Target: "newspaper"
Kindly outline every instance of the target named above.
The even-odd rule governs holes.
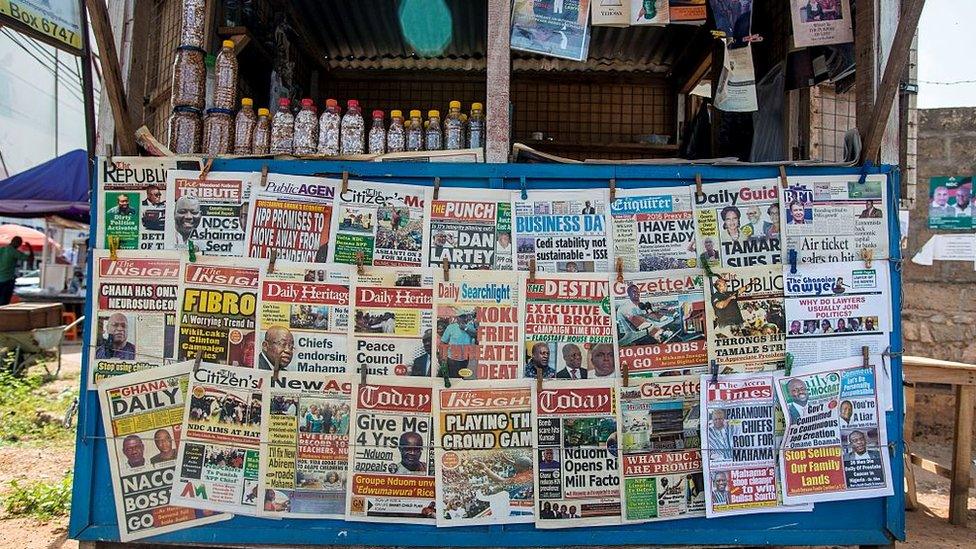
[[[261,441],[268,445],[261,453],[259,502],[264,502],[259,514],[270,517],[343,519],[345,511],[352,384],[345,378],[318,373],[285,371],[269,381],[269,390],[262,409]]]
[[[444,259],[448,260],[452,269],[481,269],[512,270],[513,264],[511,193],[503,190],[440,188],[438,198],[429,200],[430,208],[426,215],[427,226],[423,232],[429,236],[428,266],[441,267]]]
[[[624,523],[632,523],[705,516],[705,488],[702,467],[699,409],[700,380],[698,376],[671,376],[641,380],[633,386],[619,388],[622,463],[620,472],[623,511],[622,515]]]
[[[98,387],[112,485],[115,501],[120,541],[125,542],[228,519],[231,515],[217,515],[212,512],[170,505],[170,488],[176,469],[176,444],[179,439],[188,374],[193,363],[183,362],[104,380]],[[151,455],[146,456],[148,441],[152,441]]]
[[[695,197],[697,230],[696,235],[698,257],[704,255],[712,266],[731,267],[743,267],[781,263],[781,241],[779,193],[779,181],[774,179],[732,181],[702,185],[702,195],[697,195],[695,185],[690,188]]]
[[[510,43],[512,49],[545,56],[581,61],[587,61],[590,40],[589,27],[590,0],[564,0],[560,2],[554,2],[547,0],[514,0],[512,6]]]
[[[728,112],[753,112],[758,110],[756,80],[751,43],[746,43],[740,46],[735,45],[731,40],[725,38],[723,65],[716,88],[714,104],[717,109]]]
[[[795,48],[849,43],[854,41],[852,24],[853,16],[849,0],[837,0],[821,2],[811,2],[807,0],[791,0],[790,5],[793,33],[793,42]]]
[[[886,176],[882,175],[868,176],[864,183],[859,183],[856,175],[849,176],[789,177],[789,186],[783,193],[782,221],[784,229],[783,257],[787,262],[789,249],[797,251],[797,263],[825,263],[860,260],[863,249],[871,250],[874,259],[885,259],[889,257],[888,232]]]
[[[104,378],[155,367],[166,363],[174,357],[174,339],[180,265],[179,255],[174,252],[153,252],[150,259],[144,251],[118,251],[116,260],[111,259],[109,251],[95,249],[93,253],[94,269],[92,330],[95,338],[89,348],[89,389],[94,389]]]
[[[533,452],[531,415],[532,403],[531,386],[523,382],[504,381],[455,383],[451,388],[440,387],[436,392],[433,406],[436,452],[437,526],[459,526],[529,522],[534,520]]]
[[[186,250],[190,240],[203,255],[242,257],[247,255],[245,246],[247,213],[253,181],[258,174],[238,172],[211,172],[202,180],[198,171],[170,170],[167,175],[166,201],[170,206],[171,222],[166,223],[165,230],[166,249]]]
[[[518,315],[520,299],[524,291],[521,287],[519,273],[499,271],[452,271],[448,273],[450,281],[446,281],[442,272],[437,272],[434,299],[437,341],[432,346],[435,364],[446,369],[449,377],[468,379],[516,379],[521,377],[520,324]]]
[[[555,272],[611,272],[610,252],[613,248],[608,218],[608,189],[589,189],[584,191],[578,190],[544,190],[527,192],[527,200],[522,200],[519,191],[513,192],[517,270],[524,271],[529,270],[531,260],[536,260],[536,271]]]
[[[109,237],[118,237],[119,249],[162,250],[165,246],[166,204],[166,183],[167,171],[177,168],[177,158],[139,157],[98,157],[96,164],[97,189],[101,191],[97,205],[97,210],[96,242],[98,247],[110,249]]]
[[[698,263],[696,249],[694,219],[691,195],[687,187],[649,189],[617,189],[615,200],[610,203],[613,229],[614,254],[616,259],[621,260],[624,272],[665,270],[697,267]]]
[[[721,372],[751,372],[781,368],[784,364],[786,347],[783,282],[783,270],[778,267],[759,267],[737,269],[715,269],[716,274],[706,285],[706,298],[707,338],[710,364],[714,363]]]
[[[626,369],[629,377],[652,377],[662,375],[702,373],[708,363],[704,290],[705,277],[699,269],[681,269],[656,273],[625,273],[622,280],[612,280],[611,285],[616,328],[615,351],[622,372]]]
[[[350,435],[353,449],[349,454],[349,468],[350,474],[346,512],[346,520],[403,524],[436,524],[436,502],[432,429],[432,392],[430,379],[386,381],[380,384],[353,385],[352,431]]]
[[[567,528],[620,523],[621,499],[618,460],[618,433],[615,389],[611,381],[558,381],[547,383],[539,392],[533,383],[534,407],[533,437],[535,444],[535,487],[536,499],[535,524],[537,528]]]
[[[263,401],[267,396],[271,372],[234,368],[203,362],[189,377],[189,403],[184,405],[182,430],[177,461],[177,473],[173,479],[172,503],[201,509],[255,516],[259,510],[259,469],[262,450],[261,427]]]
[[[268,258],[275,254],[277,258],[291,261],[325,263],[328,257],[334,201],[336,189],[334,180],[321,178],[268,173],[265,185],[255,184],[250,201],[247,240],[247,255],[251,257]]]

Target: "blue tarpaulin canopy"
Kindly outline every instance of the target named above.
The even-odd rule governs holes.
[[[0,215],[25,218],[42,217],[55,214],[69,219],[87,222],[89,218],[90,200],[90,180],[88,156],[86,151],[79,149],[67,153],[23,172],[0,181]]]

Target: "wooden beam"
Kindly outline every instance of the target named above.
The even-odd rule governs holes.
[[[858,0],[855,13],[855,75],[856,125],[863,137],[869,125],[874,104],[877,68],[876,62],[877,48],[877,0]]]
[[[511,61],[510,40],[511,0],[488,0],[488,13],[487,74],[486,136],[485,151],[486,162],[495,163],[507,162],[510,151],[511,120],[509,114]]]
[[[124,155],[137,155],[137,149],[132,121],[127,104],[121,69],[106,5],[104,0],[86,0],[85,4],[90,17],[90,23],[100,53],[103,75],[103,81],[111,106],[116,129],[115,134],[119,147],[120,153]]]
[[[970,385],[962,385],[955,388],[956,402],[951,484],[950,488],[949,519],[951,524],[966,527],[968,519],[968,500],[970,484],[970,471],[972,455],[971,448],[973,442],[974,412],[976,405],[976,386]]]

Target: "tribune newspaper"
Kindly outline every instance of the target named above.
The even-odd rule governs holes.
[[[169,215],[165,228],[166,249],[188,250],[190,240],[197,251],[209,256],[240,257],[247,255],[245,243],[247,231],[248,208],[253,182],[260,174],[237,172],[212,172],[201,178],[200,172],[192,171],[170,170],[167,174],[166,201],[170,208]]]
[[[270,258],[274,254],[276,258],[290,261],[323,263],[327,261],[329,244],[332,237],[331,230],[336,189],[334,180],[312,177],[268,173],[264,185],[255,184],[251,196],[247,240],[247,257]]]

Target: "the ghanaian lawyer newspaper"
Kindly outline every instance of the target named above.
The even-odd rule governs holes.
[[[628,387],[619,387],[619,420],[621,428],[621,465],[620,474],[623,522],[634,523],[705,516],[705,487],[702,466],[699,408],[700,378],[696,376],[670,376],[639,380]]]
[[[512,204],[510,192],[505,190],[441,188],[437,199],[431,199],[427,219],[428,226],[424,232],[430,235],[428,265],[439,268],[446,257],[452,269],[478,269],[513,270]]]
[[[609,204],[613,228],[614,257],[621,260],[624,272],[643,272],[697,267],[698,263],[695,238],[694,217],[691,195],[687,187],[646,189],[617,189],[614,201]]]
[[[531,409],[532,399],[530,382],[508,381],[475,381],[457,383],[448,388],[439,382],[434,397],[434,429],[437,499],[437,526],[458,526],[533,522],[534,493]]]
[[[843,262],[860,260],[864,249],[870,250],[876,260],[889,258],[886,176],[882,175],[869,175],[863,183],[859,183],[857,175],[842,176],[817,176],[789,177],[789,187],[783,191],[783,204],[782,221],[784,229],[783,258],[787,263],[789,250],[797,251],[797,263],[820,263]]]
[[[432,388],[430,379],[404,379],[353,385],[352,429],[350,438],[348,495],[346,505],[346,520],[436,525],[436,507],[432,414]]]
[[[710,364],[713,360],[721,372],[751,372],[776,369],[784,364],[786,348],[783,279],[783,269],[778,266],[760,267],[728,269],[715,269],[716,276],[710,278],[706,284],[706,299],[707,337]]]
[[[526,296],[521,314],[524,330],[523,350],[525,362],[522,377],[535,378],[541,369],[543,378],[552,378],[578,380],[617,377],[614,349],[613,319],[609,294],[608,276],[588,273],[572,274],[551,274],[526,281]]]
[[[285,372],[269,380],[268,394],[262,403],[261,441],[267,445],[261,452],[259,493],[257,499],[260,504],[259,513],[263,516],[293,518],[321,518],[342,519],[345,513],[352,383],[350,378],[311,372]]]
[[[271,372],[243,369],[202,362],[198,368],[191,367],[188,390],[189,403],[184,403],[182,429],[177,460],[177,471],[173,479],[171,503],[201,509],[247,515],[257,515],[260,508],[259,491],[260,455],[263,451],[261,433],[263,399],[267,397]]]
[[[213,512],[170,505],[171,487],[176,470],[177,444],[180,438],[184,402],[187,392],[187,376],[192,368],[192,362],[183,362],[103,380],[98,389],[113,491],[115,498],[120,541],[124,542],[228,519],[232,515],[218,515]]]
[[[154,252],[152,258],[147,258],[144,251],[118,251],[114,261],[106,250],[94,250],[93,315],[92,329],[94,336],[89,352],[89,389],[93,389],[105,378],[159,366],[173,359],[180,261],[178,252]]]
[[[277,258],[291,261],[325,263],[328,257],[328,250],[332,233],[331,228],[336,190],[334,179],[267,173],[266,183],[262,186],[260,179],[254,184],[248,211],[247,257],[268,258],[275,254]]]
[[[527,192],[527,200],[522,200],[520,191],[513,191],[512,196],[515,226],[516,266],[519,271],[529,271],[531,259],[536,261],[536,271],[553,272],[607,272],[611,270],[612,232],[609,226],[609,197],[607,189],[589,189],[584,191],[570,190],[540,190]]]
[[[534,407],[533,437],[535,444],[535,525],[539,528],[567,528],[620,523],[621,505],[620,482],[618,467],[618,432],[615,388],[611,379],[582,381],[554,381],[545,383],[539,392],[533,383]]]
[[[777,376],[776,387],[779,401],[786,423],[779,460],[784,503],[792,504],[891,496],[893,492],[885,417],[879,402],[879,383],[873,366],[864,367],[861,357],[824,362],[794,369],[789,377],[783,375]]]
[[[166,249],[186,250],[192,240],[195,249],[204,255],[215,256],[243,257],[247,255],[245,243],[247,232],[248,208],[253,181],[261,174],[237,172],[211,172],[201,179],[198,171],[170,170],[167,174],[166,197],[170,218],[165,225]]]
[[[689,186],[695,203],[697,251],[699,257],[704,256],[712,266],[731,267],[742,267],[778,264],[781,260],[781,237],[779,203],[779,179],[761,179],[758,180],[732,181],[702,184],[702,195],[697,195],[695,185]]]
[[[702,373],[708,362],[704,290],[706,279],[700,269],[682,269],[657,273],[625,273],[622,280],[613,279],[610,283],[616,330],[616,352],[622,373],[626,368],[628,376],[651,377],[661,375]]]
[[[99,157],[96,163],[98,187],[101,191],[98,202],[96,242],[99,248],[110,248],[109,237],[118,237],[119,249],[162,250],[165,245],[165,228],[167,215],[166,188],[167,171],[177,168],[177,159],[173,157]]]
[[[521,364],[522,358],[519,313],[520,296],[524,294],[519,273],[512,271],[452,271],[448,273],[449,280],[445,280],[442,271],[436,271],[434,298],[434,311],[437,339],[432,346],[435,365],[446,368],[449,377],[468,379],[516,379],[521,377]]]

